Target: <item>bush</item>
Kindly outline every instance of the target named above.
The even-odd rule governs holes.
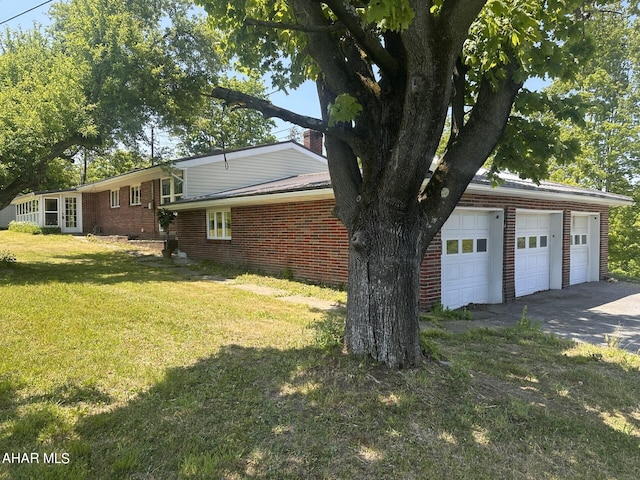
[[[15,255],[10,252],[6,251],[0,251],[0,267],[10,267],[16,264],[17,260],[15,256]]]
[[[61,233],[61,229],[58,227],[41,227],[35,223],[31,222],[25,222],[11,221],[8,227],[10,231],[25,233],[29,233],[34,235],[45,234],[56,234]]]
[[[30,222],[26,222],[10,221],[8,228],[11,231],[23,233],[39,234],[43,233],[41,227],[34,223]]]

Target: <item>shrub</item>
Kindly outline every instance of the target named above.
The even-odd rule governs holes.
[[[61,229],[58,227],[41,227],[35,223],[31,222],[23,222],[13,221],[9,223],[9,230],[15,232],[28,233],[36,235],[43,234],[57,234],[61,233]]]
[[[10,231],[25,233],[38,234],[42,234],[42,230],[40,226],[32,222],[25,222],[11,221],[8,227]]]

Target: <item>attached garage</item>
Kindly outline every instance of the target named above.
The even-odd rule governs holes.
[[[502,256],[503,234],[503,212],[481,210],[466,209],[455,211],[446,222],[442,230],[442,261],[441,276],[442,293],[441,304],[448,308],[456,308],[473,303],[481,304],[502,302]]]
[[[517,211],[516,218],[515,259],[515,296],[517,297],[555,288],[561,288],[562,278],[561,264],[562,260],[562,213]]]

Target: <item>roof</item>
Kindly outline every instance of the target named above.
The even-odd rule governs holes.
[[[329,173],[325,171],[313,174],[298,175],[246,187],[229,190],[208,195],[180,200],[170,205],[173,210],[184,210],[204,208],[216,206],[242,205],[262,203],[278,203],[309,200],[324,198],[334,198]],[[546,198],[558,201],[565,200],[612,206],[633,205],[631,197],[586,188],[545,181],[538,184],[530,180],[522,179],[512,174],[504,173],[499,175],[503,183],[497,186],[488,178],[486,170],[480,170],[466,190],[469,193],[504,196],[515,196],[529,198]]]

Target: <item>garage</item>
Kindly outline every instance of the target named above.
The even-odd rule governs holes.
[[[515,260],[515,293],[516,297],[522,296],[554,288],[561,288],[562,263],[561,252],[561,213],[525,212],[517,212],[516,219]]]
[[[442,287],[441,302],[444,307],[453,309],[473,303],[481,304],[502,302],[502,257],[503,211],[456,210],[447,221],[442,230],[441,283]]]
[[[572,285],[599,280],[599,252],[600,248],[599,241],[599,214],[586,214],[573,212],[571,220],[570,261],[570,285]]]

